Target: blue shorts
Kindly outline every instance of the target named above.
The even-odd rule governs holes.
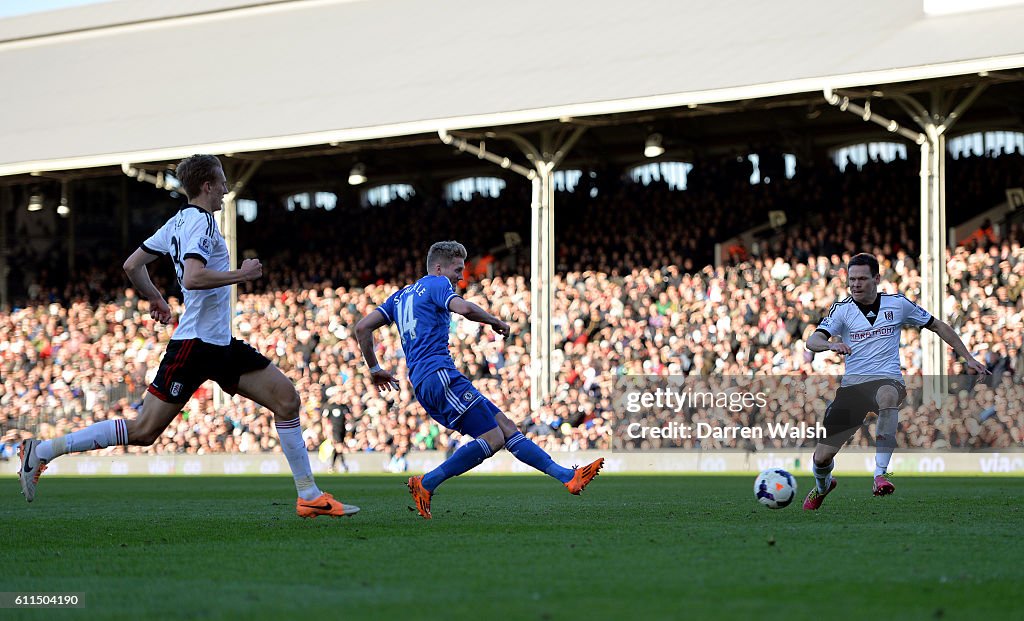
[[[479,392],[467,378],[453,369],[440,369],[425,377],[415,388],[416,398],[431,418],[447,428],[475,438],[498,426],[494,416],[501,411]]]

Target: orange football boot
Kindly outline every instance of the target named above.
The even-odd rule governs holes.
[[[315,518],[321,515],[326,515],[337,517],[354,515],[360,511],[359,507],[352,505],[348,505],[338,501],[329,493],[325,492],[312,501],[308,501],[298,498],[296,504],[296,511],[299,517],[306,518]]]
[[[586,466],[574,468],[574,474],[572,479],[564,485],[572,495],[579,495],[590,482],[596,477],[603,466],[604,458],[600,458]]]
[[[422,476],[412,476],[408,481],[408,488],[415,502],[418,513],[425,519],[431,519],[430,503],[432,494],[423,487],[422,482]]]

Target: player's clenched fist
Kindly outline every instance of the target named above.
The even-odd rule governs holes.
[[[150,300],[150,315],[157,322],[166,324],[171,322],[172,317],[172,313],[167,303],[161,298],[157,298]]]
[[[510,325],[507,323],[499,319],[492,325],[493,330],[500,335],[506,339],[510,334]]]
[[[972,357],[967,360],[967,368],[968,374],[973,374],[990,375],[993,373],[983,364]]]
[[[256,280],[261,277],[263,273],[262,266],[258,259],[251,258],[243,260],[240,269],[246,281]]]
[[[839,343],[834,343],[830,344],[829,349],[834,352],[845,355],[851,354],[852,350],[847,344],[841,342]]]

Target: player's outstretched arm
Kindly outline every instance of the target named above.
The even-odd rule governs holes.
[[[813,352],[833,351],[842,354],[850,354],[852,350],[849,346],[841,342],[835,343],[831,343],[823,332],[819,331],[815,331],[807,340],[806,344],[806,348]]]
[[[362,354],[370,370],[372,381],[381,392],[398,388],[398,380],[388,371],[381,368],[374,350],[373,332],[377,329],[387,325],[390,323],[380,310],[376,309],[359,320],[355,327],[355,334]]]
[[[169,323],[172,316],[169,306],[151,279],[148,269],[148,265],[159,257],[139,248],[124,262],[123,267],[130,281],[140,295],[150,302],[150,314],[158,323]]]
[[[987,367],[972,356],[967,348],[955,331],[946,323],[938,319],[933,319],[927,328],[935,333],[946,343],[953,349],[956,355],[966,360],[968,369],[976,373],[987,375],[991,374]]]
[[[470,320],[489,325],[501,336],[506,337],[510,334],[510,325],[487,312],[477,305],[467,301],[462,298],[457,297],[452,299],[449,305],[449,310],[465,317]]]
[[[262,276],[262,265],[258,259],[245,259],[238,270],[222,271],[210,269],[199,259],[190,257],[185,259],[184,270],[181,284],[185,289],[194,290],[206,290],[240,283],[255,280]]]

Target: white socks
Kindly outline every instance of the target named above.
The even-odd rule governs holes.
[[[64,454],[106,448],[113,445],[127,445],[128,441],[127,427],[124,419],[102,421],[59,438],[41,442],[36,450],[40,459],[50,461]],[[305,500],[314,500],[322,494],[315,484],[302,434],[299,419],[295,418],[289,421],[277,422],[276,426],[282,447],[293,475],[298,495]]]
[[[101,449],[114,445],[127,445],[128,439],[126,424],[124,419],[101,421],[85,428],[52,440],[43,441],[37,448],[37,454],[41,460],[50,461],[64,454],[78,452]]]
[[[896,435],[898,428],[898,408],[892,407],[890,408],[879,408],[876,426],[876,433],[875,476],[880,476],[886,473],[896,445]]]
[[[825,493],[828,491],[832,478],[831,473],[834,468],[834,458],[825,467],[820,467],[815,463],[812,462],[813,472],[816,482],[817,490],[821,493]]]
[[[287,459],[293,475],[298,496],[304,500],[313,500],[323,494],[316,485],[312,474],[307,450],[302,435],[299,418],[286,421],[274,421],[283,451]]]

